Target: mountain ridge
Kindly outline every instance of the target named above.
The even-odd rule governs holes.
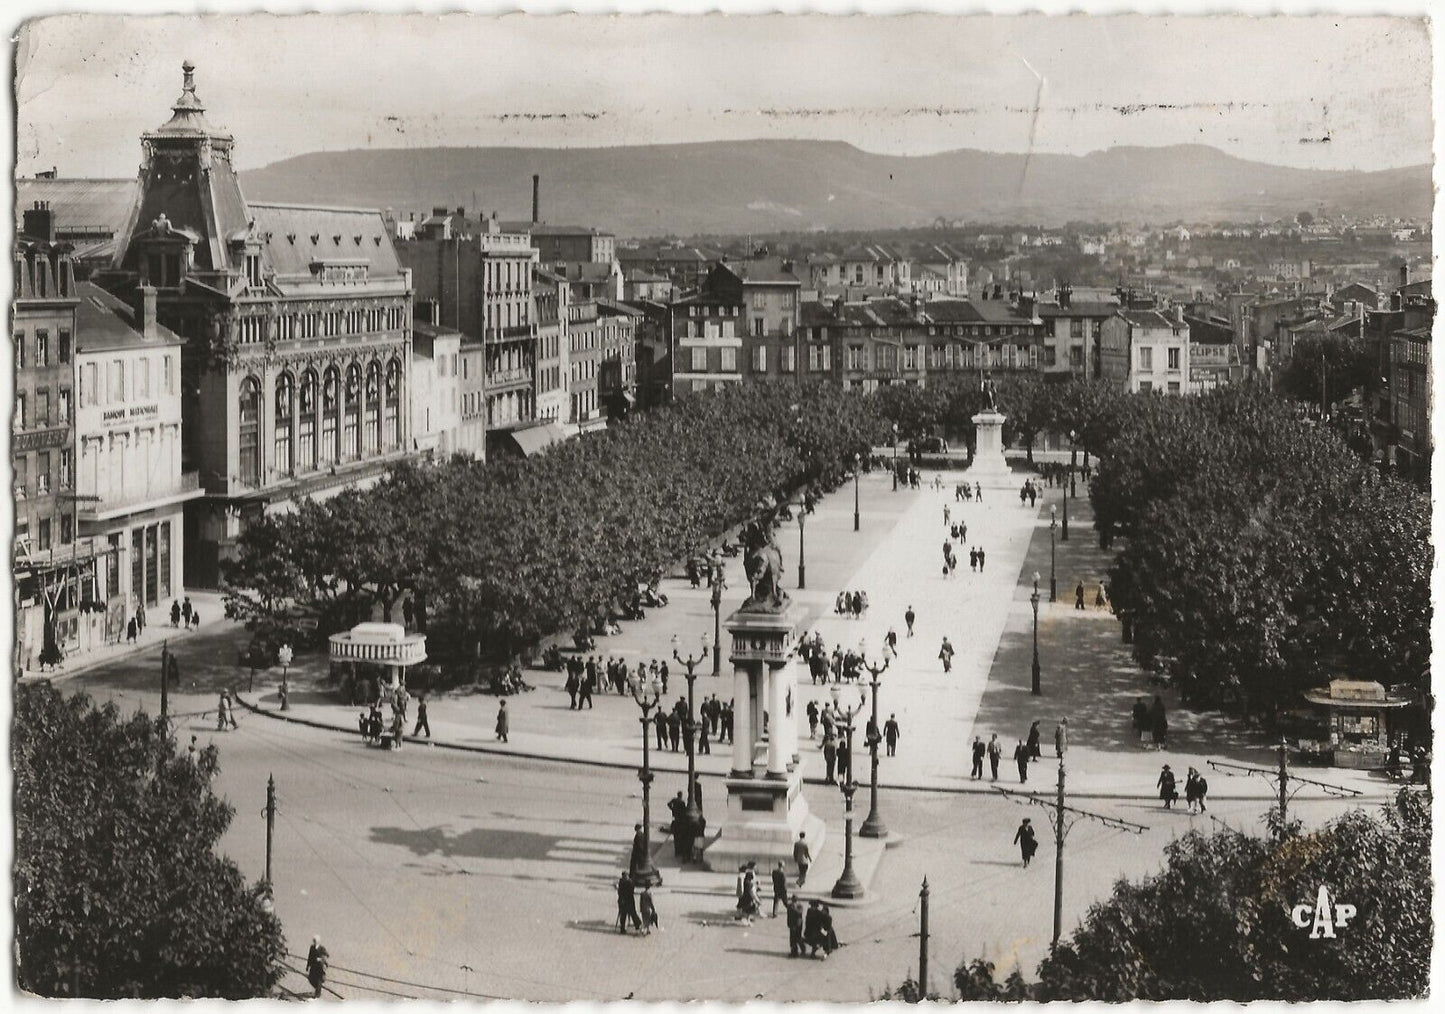
[[[1055,226],[1071,220],[1156,222],[1291,217],[1300,211],[1415,218],[1429,216],[1433,195],[1429,165],[1370,171],[1302,169],[1244,160],[1207,145],[1121,146],[1081,154],[999,153],[966,148],[904,156],[866,152],[845,141],[764,139],[587,148],[456,147],[368,149],[312,152],[239,173],[249,200],[349,203],[421,213],[435,206],[480,208],[511,220],[530,216],[532,173],[541,175],[542,220],[590,224],[625,237],[903,227],[958,220]]]

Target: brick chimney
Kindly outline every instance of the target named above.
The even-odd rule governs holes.
[[[538,224],[540,220],[540,175],[535,173],[532,177],[532,224]]]
[[[23,232],[26,236],[52,243],[56,242],[56,229],[54,215],[48,202],[36,201],[31,209],[25,209],[23,216]]]
[[[145,339],[151,340],[157,338],[157,289],[151,286],[143,285],[138,288],[134,298],[135,324]]]
[[[1399,271],[1399,278],[1400,286],[1403,287],[1410,283],[1410,270],[1408,264],[1401,264]]]

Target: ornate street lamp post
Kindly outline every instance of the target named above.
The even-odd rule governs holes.
[[[866,641],[860,641],[859,650],[863,660],[861,664],[870,673],[871,703],[872,711],[870,732],[868,738],[871,771],[870,790],[870,811],[858,833],[862,836],[872,838],[886,838],[888,831],[881,815],[878,797],[878,780],[880,733],[878,700],[881,675],[887,670],[890,661],[885,658],[881,666],[876,666],[866,660]]]
[[[1033,643],[1032,666],[1032,686],[1031,691],[1033,695],[1041,695],[1040,674],[1040,665],[1038,645],[1038,621],[1040,597],[1039,587],[1040,575],[1036,571],[1033,576],[1033,591],[1030,597],[1033,611]]]
[[[712,650],[713,654],[712,676],[716,677],[720,676],[720,650],[721,646],[720,625],[720,615],[723,590],[726,586],[724,574],[724,565],[718,560],[714,562],[711,578],[711,603],[715,620]]]
[[[289,697],[288,668],[294,656],[292,648],[287,644],[282,644],[277,652],[277,659],[283,670],[280,692],[281,701],[280,710],[284,711],[289,710]]]
[[[1057,516],[1057,505],[1050,505],[1050,512],[1051,517],[1050,524],[1051,567],[1050,572],[1050,602],[1053,603],[1057,601],[1056,565],[1056,558],[1055,535],[1058,521]]]
[[[898,459],[898,446],[899,428],[896,422],[892,426],[893,454],[893,472],[892,489],[896,492],[898,488],[898,471],[897,467]]]
[[[1069,481],[1069,494],[1071,498],[1077,496],[1075,481],[1075,470],[1077,457],[1076,432],[1071,430],[1069,435],[1071,444],[1071,451]]]
[[[859,703],[845,711],[839,707],[839,688],[835,685],[831,690],[834,710],[845,729],[847,746],[848,766],[846,778],[840,785],[845,801],[845,863],[843,871],[831,892],[832,898],[855,899],[864,895],[864,889],[853,868],[853,797],[859,786],[853,775],[852,737],[855,717],[862,711],[865,702],[861,688]]]
[[[855,452],[854,461],[855,508],[853,517],[855,533],[860,530],[859,495],[858,491],[859,473],[861,469],[861,455]]]
[[[653,709],[659,706],[661,694],[661,683],[659,677],[653,677],[647,684],[633,676],[629,683],[632,697],[641,709],[641,721],[643,749],[643,765],[638,774],[642,787],[643,799],[642,838],[644,847],[640,856],[633,852],[630,874],[634,883],[646,886],[661,884],[661,875],[652,862],[650,844],[650,787],[653,777],[650,767],[649,734],[649,716]]]
[[[671,640],[675,660],[685,667],[688,690],[688,711],[684,729],[686,738],[688,763],[686,816],[689,826],[689,834],[695,837],[699,826],[701,813],[696,797],[695,744],[696,725],[694,701],[694,684],[696,677],[696,667],[707,658],[711,647],[711,638],[705,631],[700,638],[700,652],[696,655],[681,656],[679,649],[680,640],[675,634]]]

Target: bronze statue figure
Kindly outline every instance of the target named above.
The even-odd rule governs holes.
[[[770,533],[761,525],[753,525],[741,535],[749,550],[744,560],[744,569],[752,591],[741,607],[741,611],[779,613],[788,605],[789,597],[782,587],[782,573],[783,569],[781,552],[771,540]]]

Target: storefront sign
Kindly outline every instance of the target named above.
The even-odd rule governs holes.
[[[54,428],[41,431],[22,433],[14,435],[12,439],[12,452],[22,452],[62,446],[67,443],[70,432],[68,428]]]
[[[112,427],[122,425],[139,420],[153,419],[158,417],[159,411],[158,403],[147,404],[106,410],[102,413],[101,421],[103,426]]]

